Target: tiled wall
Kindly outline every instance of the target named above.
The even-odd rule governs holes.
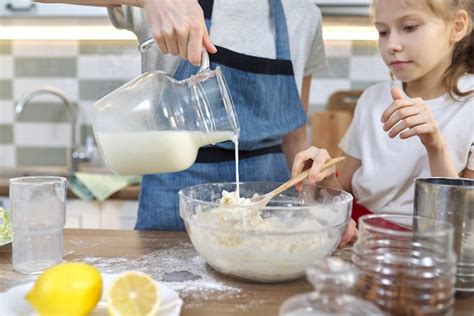
[[[91,132],[91,110],[95,101],[140,73],[140,61],[135,41],[0,41],[0,167],[10,167],[30,165],[65,165],[66,151],[70,144],[70,124],[66,108],[60,104],[59,99],[51,96],[36,96],[19,117],[14,113],[14,102],[22,95],[42,85],[51,85],[63,90],[66,94],[79,108],[78,121],[81,143]],[[330,70],[314,79],[311,90],[310,113],[324,109],[329,95],[335,91],[366,87],[375,82],[388,79],[388,71],[378,55],[375,42],[353,41],[327,41],[325,45]]]

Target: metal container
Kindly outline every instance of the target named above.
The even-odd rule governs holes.
[[[441,220],[451,223],[454,227],[454,249],[458,258],[457,263],[456,286],[456,290],[474,292],[474,180],[461,178],[421,178],[416,180],[414,206],[414,211],[415,215]]]

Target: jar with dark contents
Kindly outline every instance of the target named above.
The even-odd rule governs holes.
[[[394,316],[443,315],[450,315],[455,293],[456,256],[453,250],[453,226],[448,223],[431,219],[409,215],[400,215],[383,214],[379,215],[365,215],[359,219],[359,237],[354,246],[353,261],[359,271],[354,290],[357,295],[376,304],[384,311]]]

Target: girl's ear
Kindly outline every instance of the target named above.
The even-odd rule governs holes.
[[[469,29],[470,25],[470,20],[469,15],[466,10],[459,10],[452,21],[451,39],[454,44],[458,42],[463,39],[466,35]]]

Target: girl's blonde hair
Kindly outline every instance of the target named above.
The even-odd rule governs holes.
[[[453,19],[456,13],[460,10],[465,10],[469,16],[469,29],[464,38],[455,44],[451,63],[444,75],[442,85],[448,90],[451,97],[464,97],[474,93],[474,89],[466,91],[460,91],[458,85],[458,81],[465,73],[474,74],[474,36],[473,27],[474,5],[474,0],[426,0],[420,2],[429,12],[441,18],[446,21]]]

